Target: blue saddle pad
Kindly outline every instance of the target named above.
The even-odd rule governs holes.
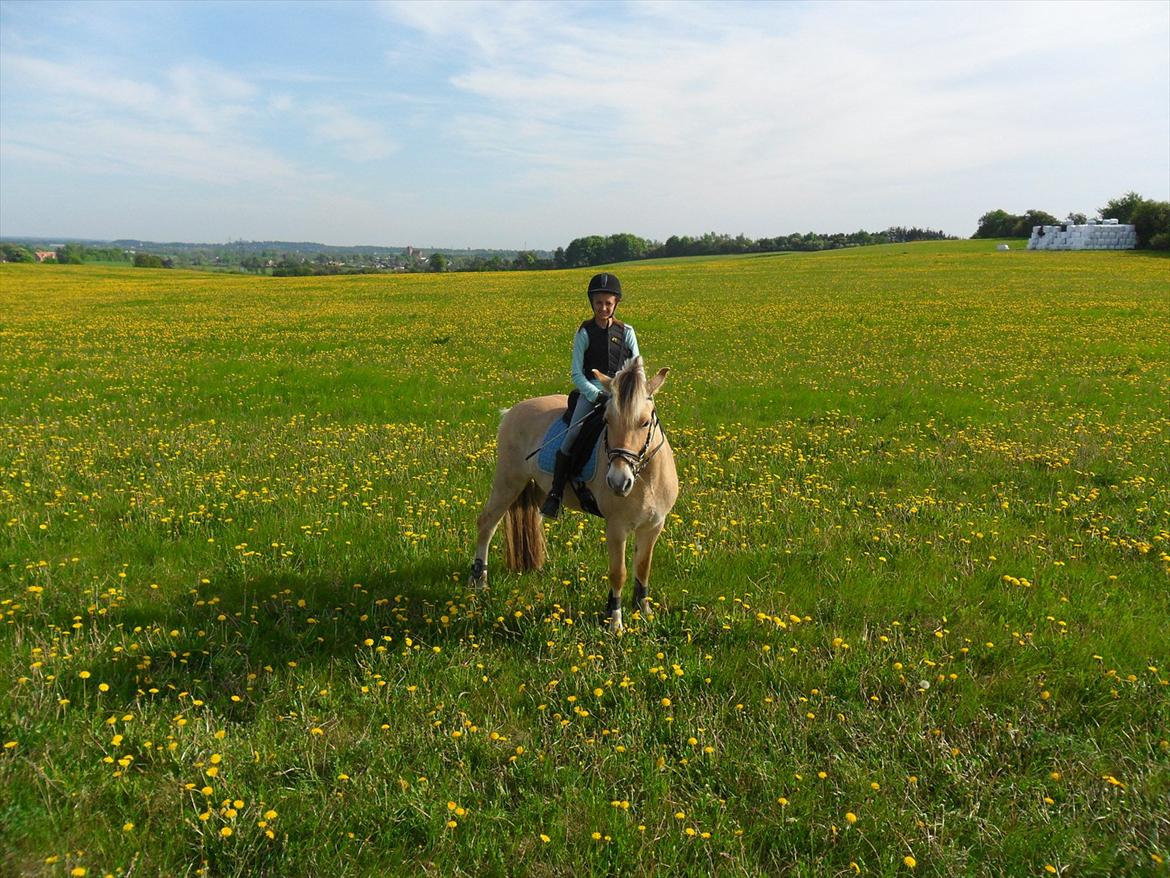
[[[567,427],[562,418],[557,418],[550,426],[544,437],[541,450],[537,458],[538,466],[543,472],[551,474],[555,471],[556,454],[560,447],[562,439]],[[571,478],[577,480],[587,482],[593,478],[596,468],[600,438],[594,445],[592,452],[580,472]]]

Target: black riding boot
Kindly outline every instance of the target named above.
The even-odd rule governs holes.
[[[552,486],[540,511],[543,516],[552,519],[557,518],[562,500],[565,484],[568,478],[571,459],[569,455],[557,450]]]

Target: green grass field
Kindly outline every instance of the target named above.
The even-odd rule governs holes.
[[[617,267],[648,368],[674,367],[657,401],[678,461],[682,494],[655,556],[651,622],[626,614],[627,633],[614,638],[600,625],[607,585],[601,522],[572,513],[547,527],[550,563],[525,578],[506,573],[497,541],[488,592],[466,590],[476,514],[490,486],[498,411],[521,398],[566,390],[571,332],[587,316],[586,271],[281,279],[104,267],[0,266],[0,874],[53,876],[656,875],[1122,876],[1168,874],[1170,825],[1170,260],[1143,253],[1001,253],[982,240]]]

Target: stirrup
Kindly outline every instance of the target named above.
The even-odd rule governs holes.
[[[546,498],[540,509],[541,515],[546,518],[555,519],[559,517],[559,512],[562,501],[562,496],[550,493]]]

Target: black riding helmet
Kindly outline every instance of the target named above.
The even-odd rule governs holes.
[[[622,295],[621,285],[619,279],[614,275],[610,273],[599,273],[592,277],[588,286],[587,295],[590,301],[595,293],[605,293],[615,295],[618,301],[620,302]]]

